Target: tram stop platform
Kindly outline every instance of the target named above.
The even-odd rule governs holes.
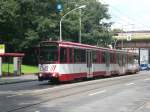
[[[29,75],[25,75],[10,77],[0,77],[0,85],[10,84],[21,83],[26,82],[37,81],[38,79],[36,75],[34,74],[27,74]]]

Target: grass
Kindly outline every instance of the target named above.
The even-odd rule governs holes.
[[[38,67],[36,66],[24,65],[20,66],[22,67],[22,73],[38,73],[39,71]]]
[[[38,73],[39,71],[37,66],[23,65],[21,67],[21,72],[25,74],[34,73]],[[9,69],[9,73],[13,73],[14,71],[13,64],[9,64],[9,68],[7,63],[3,63],[2,66],[2,72],[7,73],[8,73],[8,67]]]

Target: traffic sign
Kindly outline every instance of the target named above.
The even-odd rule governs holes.
[[[127,41],[131,41],[132,40],[132,36],[133,35],[129,34],[127,36]]]
[[[4,44],[0,44],[0,53],[5,53],[5,45]]]

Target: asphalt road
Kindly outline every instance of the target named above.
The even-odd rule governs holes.
[[[70,84],[52,85],[46,82],[40,83],[36,81],[17,84],[5,85],[0,85],[0,112],[113,112],[111,111],[118,112],[150,112],[150,74],[149,70],[144,72],[141,72],[137,74],[118,77],[108,78],[83,82],[73,83]]]

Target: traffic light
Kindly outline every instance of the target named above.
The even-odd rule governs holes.
[[[62,0],[52,0],[50,1],[52,10],[53,10],[58,13],[63,11],[63,5],[61,1]]]
[[[56,12],[62,12],[63,10],[63,6],[62,2],[58,1],[56,3],[56,7],[55,5]]]

